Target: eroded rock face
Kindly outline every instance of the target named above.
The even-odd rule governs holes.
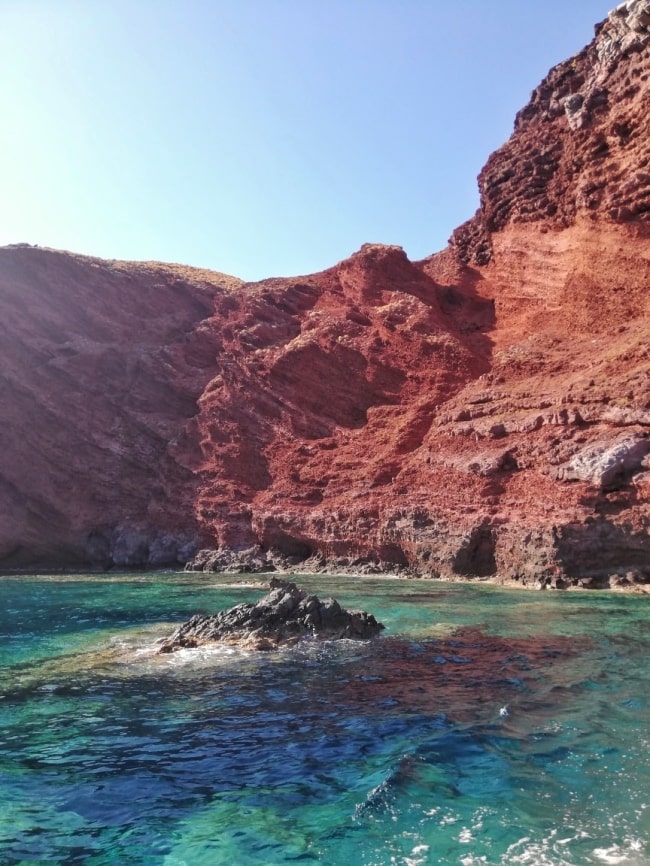
[[[560,467],[558,477],[569,481],[582,480],[603,491],[614,490],[624,487],[628,479],[645,469],[644,459],[650,451],[650,437],[636,436],[624,436],[616,440],[607,439],[600,443],[596,442],[575,454],[565,467]]]
[[[346,611],[331,597],[322,601],[300,589],[293,583],[273,577],[270,582],[270,593],[256,603],[244,603],[210,616],[197,615],[181,626],[161,645],[159,652],[168,653],[181,649],[221,643],[234,644],[253,649],[267,650],[294,643],[305,638],[321,640],[347,639],[365,640],[378,636],[384,628],[372,615],[362,611]]]
[[[321,274],[242,285],[229,277],[158,265],[124,265],[33,249],[0,249],[0,386],[5,422],[0,428],[0,567],[38,563],[132,567],[192,559],[194,569],[239,571],[314,570],[415,573],[446,578],[482,577],[541,587],[642,585],[650,580],[650,110],[650,41],[647,0],[628,0],[597,27],[594,41],[571,60],[554,67],[517,117],[512,138],[489,159],[479,179],[482,204],[476,216],[455,232],[447,250],[413,264],[399,247],[371,244]]]
[[[512,138],[491,156],[479,177],[481,207],[474,219],[457,230],[452,241],[460,258],[467,263],[485,265],[495,252],[491,236],[511,224],[544,223],[546,227],[567,228],[581,217],[609,224],[650,219],[650,176],[647,156],[650,127],[648,92],[650,29],[647,23],[650,9],[647,0],[629,0],[612,11],[607,19],[596,28],[596,38],[576,56],[552,69],[544,81],[533,91],[530,103],[518,113]]]
[[[201,324],[213,312],[215,298],[240,286],[240,280],[197,269],[153,263],[113,262],[20,245],[0,249],[0,568],[66,567],[125,568],[183,564],[199,547],[200,530],[193,508],[197,480],[184,461],[185,426],[196,411],[196,402],[212,373],[219,339]]]

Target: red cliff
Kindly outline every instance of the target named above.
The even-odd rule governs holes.
[[[196,412],[196,402],[213,368],[216,339],[200,325],[213,309],[215,297],[239,287],[240,281],[214,273],[168,265],[111,262],[20,245],[0,249],[0,568],[161,564],[189,558],[195,546],[196,526],[192,513],[195,479],[171,454],[171,445],[183,437],[186,423]]]
[[[26,247],[0,249],[0,362],[3,423],[0,427],[0,567],[160,565],[184,561],[200,548],[195,567],[242,568],[294,567],[363,570],[405,569],[444,577],[490,577],[540,586],[650,583],[650,104],[650,1],[628,0],[597,28],[595,40],[576,57],[552,70],[517,117],[513,136],[489,160],[480,176],[481,206],[475,217],[455,232],[446,251],[412,264],[400,248],[372,244],[322,274],[245,284],[223,275],[174,266],[115,263]]]

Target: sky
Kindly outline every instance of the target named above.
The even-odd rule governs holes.
[[[472,216],[478,205],[476,177],[490,153],[510,137],[515,115],[550,68],[585,46],[616,0],[263,0],[0,0],[0,245],[23,242],[109,258],[176,262],[214,269],[249,280],[310,273],[331,266],[367,242],[400,244],[414,261],[443,248],[454,228]]]

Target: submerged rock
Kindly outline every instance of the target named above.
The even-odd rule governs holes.
[[[211,615],[196,615],[177,629],[160,647],[159,653],[170,653],[182,648],[191,648],[219,642],[242,645],[250,648],[268,650],[296,642],[307,637],[322,640],[343,639],[366,640],[377,636],[385,627],[366,611],[346,611],[332,598],[320,599],[300,589],[293,583],[274,577],[270,582],[270,592],[257,603],[243,603]]]

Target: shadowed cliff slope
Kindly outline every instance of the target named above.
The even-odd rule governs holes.
[[[183,438],[185,423],[196,413],[196,401],[212,371],[216,339],[200,325],[213,310],[215,297],[240,285],[237,280],[214,273],[168,265],[112,262],[20,245],[0,249],[0,565],[4,567],[83,565],[109,566],[184,561],[193,553],[197,530],[192,508],[195,484],[192,474],[173,457],[173,445]]]
[[[629,0],[597,27],[595,40],[573,59],[553,69],[517,117],[512,138],[490,158],[480,176],[481,208],[452,238],[447,250],[413,264],[399,247],[370,244],[322,274],[245,284],[223,275],[169,265],[108,262],[28,247],[0,249],[0,567],[154,565],[185,561],[201,548],[194,567],[269,569],[275,567],[375,570],[402,568],[445,577],[493,577],[537,586],[641,584],[650,580],[650,119],[650,1]]]

